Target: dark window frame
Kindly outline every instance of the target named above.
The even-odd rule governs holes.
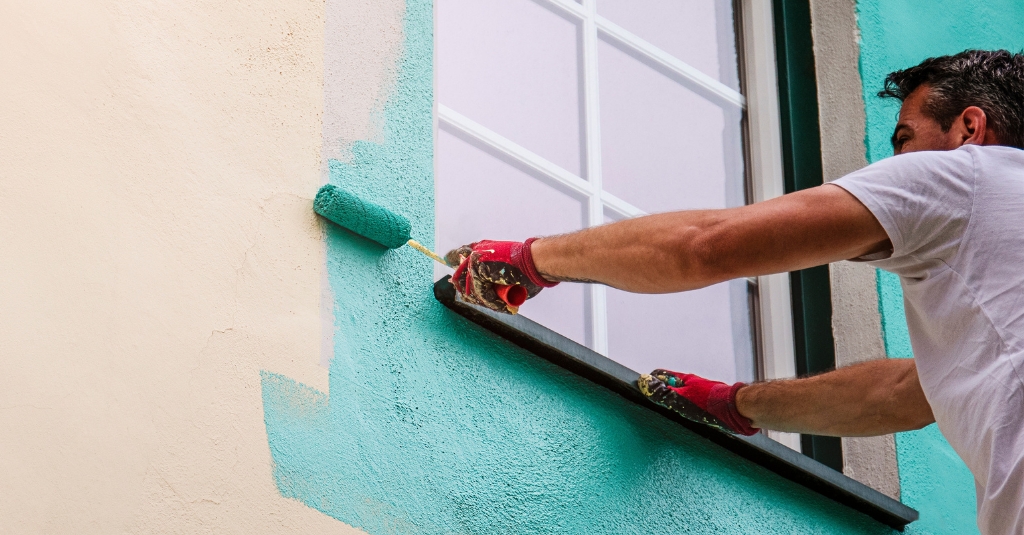
[[[816,74],[809,2],[805,0],[773,0],[774,15],[785,191],[789,193],[823,184]],[[829,267],[825,265],[790,273],[792,300],[796,369],[799,377],[835,370],[835,346],[832,330],[832,312]],[[801,435],[801,448],[803,453],[840,472],[844,469],[841,438],[812,435]]]

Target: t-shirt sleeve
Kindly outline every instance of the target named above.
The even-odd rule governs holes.
[[[971,217],[976,176],[974,156],[970,150],[963,148],[958,150],[917,152],[891,157],[831,182],[852,194],[872,212],[888,235],[893,245],[893,258],[912,256],[921,259],[937,259],[948,262],[955,255]]]

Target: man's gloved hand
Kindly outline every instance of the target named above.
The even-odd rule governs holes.
[[[515,313],[517,308],[509,305],[499,294],[498,290],[503,286],[519,286],[525,289],[527,298],[531,298],[538,294],[543,288],[556,286],[557,282],[546,281],[537,271],[532,259],[531,244],[537,238],[532,238],[523,242],[497,241],[486,240],[463,246],[448,252],[445,256],[446,263],[457,269],[451,279],[453,284],[466,301],[484,306],[500,312]]]
[[[693,421],[714,427],[735,434],[749,436],[757,433],[759,429],[751,427],[751,421],[739,413],[736,407],[736,393],[745,383],[727,384],[702,378],[692,374],[684,374],[657,368],[649,374],[642,374],[638,381],[639,388],[646,396],[659,405],[668,408]]]

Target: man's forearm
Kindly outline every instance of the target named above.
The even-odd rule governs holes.
[[[809,378],[773,381],[748,385],[737,392],[736,405],[740,413],[751,420],[754,427],[781,431],[833,436],[872,436],[917,429],[934,422],[934,416],[920,386],[914,361],[910,359],[881,359],[840,369]]]
[[[886,234],[872,214],[849,193],[835,186],[821,186],[757,204],[730,209],[687,211],[653,215],[535,241],[532,247],[533,260],[539,273],[550,281],[598,282],[637,293],[667,293],[694,289],[734,278],[796,270],[858,256],[888,246]]]
[[[584,282],[597,282],[628,291],[642,293],[667,293],[694,289],[718,282],[707,270],[700,242],[703,229],[709,225],[708,219],[714,211],[691,211],[655,215],[611,224],[566,235],[543,238],[534,242],[532,248],[533,259],[540,274],[551,281]]]

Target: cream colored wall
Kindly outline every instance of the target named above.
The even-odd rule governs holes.
[[[389,83],[400,40],[402,1],[334,1],[329,12],[323,1],[278,0],[258,3],[8,0],[0,4],[0,492],[0,533],[357,533],[354,529],[279,494],[274,484],[262,410],[259,370],[282,373],[326,392],[327,370],[321,366],[321,280],[325,266],[324,243],[309,201],[321,182],[324,136],[340,151],[353,140],[377,137],[373,116]],[[324,28],[328,19],[349,30],[332,34],[346,79],[324,127]],[[344,65],[372,66],[344,71]]]

